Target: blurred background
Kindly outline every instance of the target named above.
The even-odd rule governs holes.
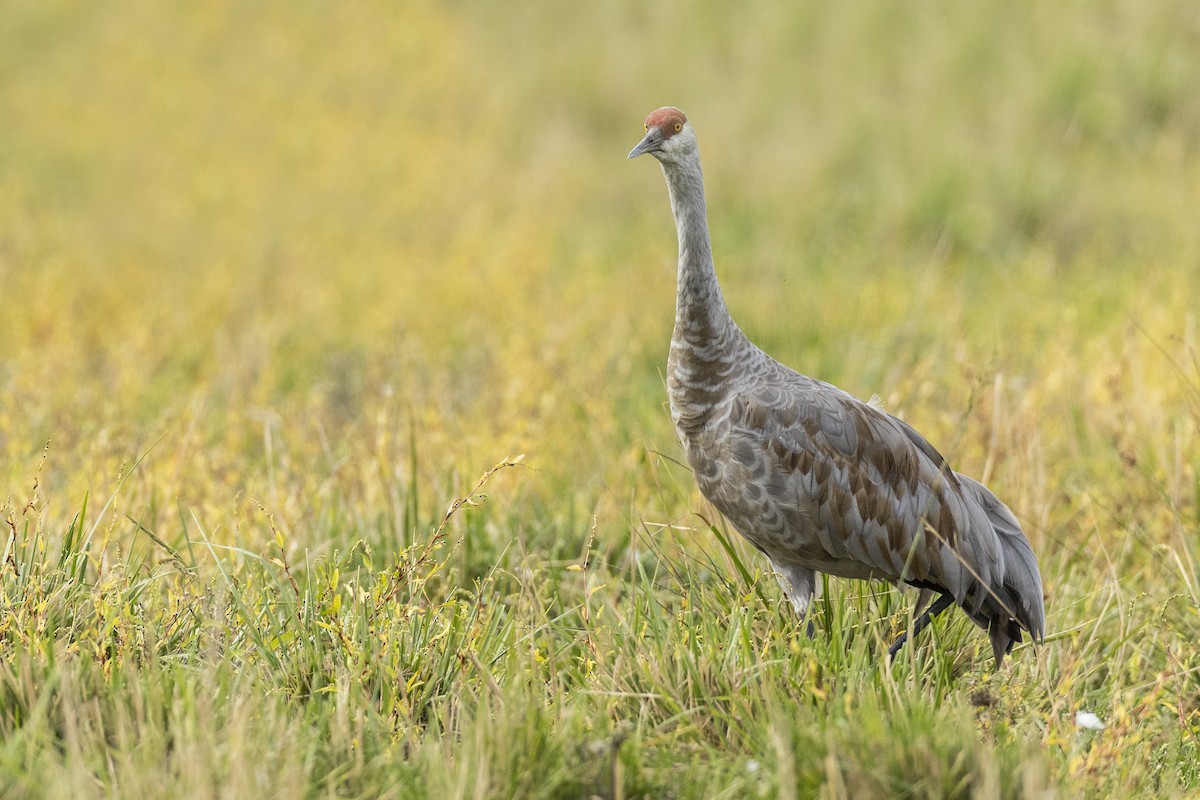
[[[0,32],[0,354],[0,474],[16,503],[37,479],[51,519],[65,519],[87,490],[106,494],[150,451],[124,490],[126,507],[150,523],[191,511],[230,538],[268,536],[252,501],[260,501],[308,546],[320,548],[333,520],[400,542],[423,536],[405,499],[410,488],[436,510],[495,461],[523,452],[533,468],[507,480],[494,499],[506,513],[488,535],[501,543],[517,529],[548,552],[575,553],[595,524],[601,550],[620,552],[642,520],[675,518],[700,503],[676,458],[662,378],[673,311],[675,237],[661,175],[652,160],[625,161],[647,111],[668,103],[685,109],[700,135],[718,270],[736,320],[784,363],[883,402],[925,432],[966,471],[985,476],[1028,522],[1037,548],[1066,563],[1089,531],[1128,529],[1128,503],[1150,498],[1166,519],[1195,501],[1197,394],[1195,299],[1200,288],[1200,14],[1190,2],[1123,0],[1083,4],[885,2],[732,8],[705,2],[573,4],[253,2],[127,3],[115,8],[79,2],[8,2]]]

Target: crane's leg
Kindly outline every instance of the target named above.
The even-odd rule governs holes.
[[[791,564],[772,562],[772,565],[778,576],[781,587],[791,602],[800,620],[805,623],[806,633],[811,640],[815,635],[815,630],[812,622],[807,616],[811,601],[817,591],[816,573],[812,570]]]
[[[947,592],[942,594],[934,601],[932,605],[916,618],[913,624],[911,632],[902,633],[894,643],[888,648],[888,659],[892,660],[908,639],[915,636],[928,625],[933,618],[955,603],[954,597]]]

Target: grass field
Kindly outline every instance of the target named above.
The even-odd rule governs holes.
[[[0,27],[0,797],[319,798],[1200,797],[1200,339],[1200,11],[1188,0],[1106,0],[1094,3],[823,4],[765,9],[707,3],[177,3],[14,0]],[[1043,566],[1049,636],[994,672],[986,638],[959,614],[944,616],[889,668],[879,654],[907,622],[911,597],[881,585],[831,579],[816,609],[817,637],[805,638],[765,564],[699,497],[672,434],[662,378],[673,312],[675,237],[660,171],[647,159],[625,162],[647,112],[666,103],[686,109],[702,140],[717,266],[735,319],[780,361],[883,403],[925,433],[961,471],[984,478],[1019,514]],[[1077,711],[1098,714],[1104,730],[1077,728]]]

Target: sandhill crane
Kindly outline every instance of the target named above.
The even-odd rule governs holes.
[[[697,138],[684,112],[664,106],[645,118],[645,135],[627,157],[651,153],[662,166],[677,228],[679,251],[675,323],[669,351],[667,385],[673,422],[702,494],[769,560],[802,621],[817,588],[817,573],[911,585],[936,594],[936,599],[914,622],[911,633],[916,635],[935,615],[956,603],[988,634],[998,669],[1025,629],[1035,641],[1043,638],[1044,620],[1042,585],[1036,558],[1013,513],[983,485],[952,470],[938,452],[911,426],[831,385],[782,366],[748,340],[729,315],[714,270]],[[893,657],[909,634],[902,635],[888,650]]]

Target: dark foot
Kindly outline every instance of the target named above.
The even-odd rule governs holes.
[[[903,632],[888,649],[888,659],[891,662],[907,640],[908,636],[907,632]]]
[[[911,633],[914,637],[929,624],[930,620],[955,603],[953,596],[948,593],[940,594],[936,601],[914,620]],[[909,638],[909,631],[901,634],[888,650],[888,658],[890,662]]]

